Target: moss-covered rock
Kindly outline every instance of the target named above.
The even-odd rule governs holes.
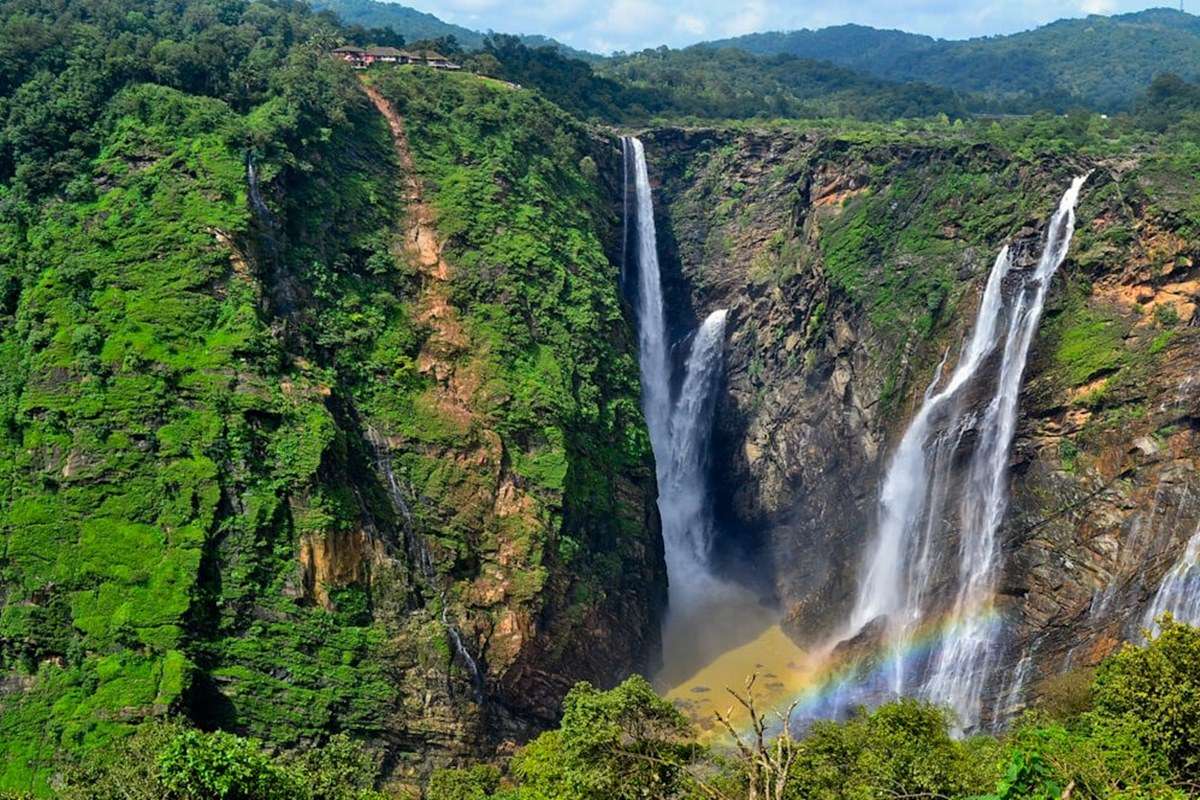
[[[103,141],[83,198],[46,202],[5,216],[3,270],[9,291],[0,328],[0,534],[0,667],[1,786],[45,792],[57,759],[100,747],[145,719],[177,712],[284,747],[317,742],[340,730],[376,741],[397,775],[537,729],[575,679],[613,683],[634,668],[653,640],[664,581],[647,438],[638,405],[636,362],[606,245],[618,225],[594,166],[608,145],[539,98],[473,77],[399,71],[382,86],[406,120],[411,157],[347,67],[325,59],[307,64],[308,78],[245,114],[210,99],[145,84],[118,94],[97,132]],[[418,207],[431,213],[419,248],[407,246]],[[320,135],[291,138],[304,113],[319,116]],[[429,269],[420,247],[432,247],[448,274]]]

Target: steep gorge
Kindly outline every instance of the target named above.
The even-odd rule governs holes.
[[[4,221],[6,287],[0,331],[4,549],[0,559],[0,746],[12,756],[0,771],[0,785],[49,792],[56,755],[100,749],[135,725],[173,713],[290,749],[348,732],[383,752],[389,776],[414,782],[433,765],[489,758],[555,722],[563,694],[578,679],[605,685],[656,666],[668,581],[632,310],[621,296],[623,172],[620,138],[580,123],[531,92],[476,76],[402,69],[361,79],[327,59],[309,65],[321,104],[305,93],[241,114],[219,101],[143,84],[114,99],[86,189]],[[1119,155],[1032,155],[970,133],[781,128],[655,129],[643,133],[655,199],[668,359],[698,425],[715,420],[711,453],[681,452],[682,471],[714,492],[711,559],[718,578],[777,598],[790,634],[804,646],[823,643],[850,614],[887,462],[943,360],[954,364],[997,251],[1009,244],[1016,274],[1030,273],[1056,200],[1072,177],[1091,171],[1070,256],[1052,280],[1019,401],[1008,510],[1000,527],[999,611],[1012,633],[1000,657],[1014,681],[987,687],[988,715],[1000,720],[1048,675],[1093,664],[1141,626],[1191,572],[1187,546],[1197,527],[1200,338],[1193,327],[1200,279],[1195,159],[1149,148]],[[686,387],[689,374],[720,391],[716,408]],[[297,123],[296,107],[323,114]],[[293,151],[279,143],[303,128]]]
[[[728,391],[717,411],[718,529],[733,574],[748,552],[757,568],[768,571],[795,638],[816,648],[839,629],[853,605],[863,550],[875,535],[880,484],[895,447],[944,357],[956,361],[996,251],[1010,243],[1018,276],[1031,269],[1040,249],[1044,223],[1070,177],[1095,170],[1080,200],[1078,232],[1061,272],[1050,283],[1045,316],[1033,341],[1010,460],[1010,505],[998,532],[1001,561],[996,613],[1009,637],[997,653],[999,677],[984,692],[985,713],[998,721],[1027,698],[1021,684],[1037,693],[1044,678],[1095,663],[1123,640],[1136,637],[1164,575],[1181,558],[1198,519],[1193,380],[1200,352],[1194,328],[1197,214],[1191,162],[1154,151],[1119,156],[1014,155],[1009,144],[956,134],[778,130],[663,129],[643,136],[659,188],[664,261],[691,316],[729,307]],[[948,524],[940,550],[954,553],[957,530]],[[870,640],[849,643],[850,652],[870,653]],[[975,395],[973,413],[982,413],[983,396]]]

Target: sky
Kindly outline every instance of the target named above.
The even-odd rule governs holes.
[[[663,44],[678,47],[701,41],[759,31],[822,27],[851,22],[882,28],[894,28],[946,38],[956,38],[1017,32],[1061,18],[1132,11],[1148,7],[1147,1],[1109,0],[746,0],[737,3],[730,0],[400,0],[405,4],[433,14],[444,20],[475,29],[527,34],[542,33],[574,47],[606,54],[614,50],[638,50]],[[1190,0],[1184,7],[1195,6],[1200,7],[1200,0]]]

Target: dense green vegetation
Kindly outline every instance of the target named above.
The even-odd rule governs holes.
[[[316,391],[322,375],[284,366],[284,349],[263,312],[272,301],[245,251],[254,246],[245,177],[248,152],[260,151],[261,170],[285,184],[312,167],[324,145],[309,132],[347,128],[350,83],[317,52],[298,45],[331,29],[299,6],[175,5],[84,2],[52,9],[33,3],[5,3],[10,59],[6,61],[0,222],[5,240],[1,459],[4,497],[0,661],[23,689],[0,699],[1,786],[44,789],[54,752],[102,749],[143,719],[203,698],[202,713],[251,725],[256,718],[281,740],[312,732],[339,718],[346,728],[376,728],[394,690],[368,655],[382,646],[383,634],[289,600],[281,590],[296,564],[289,501],[306,496],[335,430],[331,414]],[[227,686],[254,686],[234,703],[218,704],[207,677],[220,673]],[[286,373],[294,393],[279,388]],[[382,207],[363,224],[388,214]]]
[[[484,33],[443,21],[435,16],[397,3],[374,0],[317,0],[312,5],[319,10],[331,12],[348,25],[358,25],[370,29],[389,29],[410,41],[450,39],[463,49],[476,50],[483,48],[490,32]],[[574,49],[539,34],[526,34],[515,37],[524,44],[533,48],[546,46],[574,58],[597,59],[595,55]]]
[[[957,118],[967,112],[969,103],[955,93],[926,84],[900,83],[872,77],[834,64],[787,55],[760,58],[732,49],[713,50],[698,48],[671,50],[665,47],[611,60],[598,67],[599,72],[632,87],[663,94],[661,106],[646,110],[663,115],[680,115],[708,118],[791,117],[795,118],[836,117],[863,119],[884,119],[931,116],[941,113]]]
[[[401,175],[388,125],[362,92],[356,74],[323,52],[344,33],[300,4],[227,2],[171,4],[73,0],[56,7],[14,0],[0,10],[6,28],[0,106],[0,286],[0,536],[0,662],[6,681],[0,700],[0,787],[47,793],[60,756],[86,762],[146,722],[171,713],[261,738],[273,748],[318,744],[339,731],[376,740],[391,731],[390,763],[415,756],[427,733],[421,709],[467,701],[473,679],[453,636],[477,653],[503,613],[539,614],[560,646],[613,589],[630,606],[657,590],[636,483],[651,476],[628,335],[600,235],[615,225],[596,178],[589,133],[545,100],[470,76],[398,74],[384,88],[410,113],[428,116],[413,132],[414,152],[458,270],[447,300],[465,307],[466,352],[441,354],[477,371],[479,393],[465,398],[476,421],[465,431],[430,404],[436,380],[416,363],[431,329],[418,321],[421,278],[404,255]],[[479,489],[494,491],[501,476],[510,476],[522,514],[493,515]],[[501,599],[470,607],[471,584],[485,572]],[[396,488],[380,470],[380,441],[395,441]]]
[[[536,89],[558,105],[580,117],[608,122],[637,123],[652,119],[728,120],[829,119],[876,121],[934,117],[967,118],[1069,111],[1075,126],[1088,119],[1087,109],[1104,109],[1110,106],[1055,90],[1020,92],[1002,95],[978,88],[951,86],[914,78],[899,81],[893,73],[880,77],[825,61],[786,53],[764,56],[749,55],[735,48],[695,47],[677,51],[665,47],[589,62],[574,58],[553,47],[532,47],[516,36],[493,35],[483,40],[479,51],[460,53],[457,58],[474,71]],[[1161,131],[1196,109],[1196,94],[1189,92],[1190,83],[1170,73],[1154,71],[1143,82],[1129,87],[1119,107],[1130,112],[1126,124]],[[1004,127],[1011,137],[1020,120],[1006,119]],[[1005,59],[1005,70],[1020,62]]]
[[[1064,112],[1081,107],[1100,112],[1131,111],[1152,80],[1167,70],[1188,79],[1200,79],[1200,24],[1194,16],[1167,9],[1056,22],[1024,33],[957,41],[853,25],[787,32],[757,33],[676,50],[663,47],[603,58],[536,36],[487,35],[446,23],[405,6],[373,0],[332,0],[317,4],[348,22],[373,28],[388,28],[410,39],[443,39],[498,58],[498,62],[466,56],[483,72],[542,90],[555,102],[574,113],[615,121],[641,120],[648,116],[726,119],[833,116],[860,119],[890,119],[937,114]]]
[[[829,61],[892,80],[921,81],[957,90],[1063,110],[1077,104],[1107,112],[1128,110],[1147,84],[1159,73],[1168,69],[1190,79],[1200,77],[1200,19],[1165,7],[1130,14],[1059,21],[1024,33],[959,41],[937,40],[924,36],[849,25],[822,29],[756,34],[710,43],[710,47],[735,47],[757,55],[786,54]]]
[[[944,711],[910,699],[859,712],[845,722],[816,722],[801,736],[748,742],[748,750],[734,751],[723,741],[703,745],[684,718],[637,676],[608,692],[580,683],[567,695],[561,725],[520,749],[505,767],[483,766],[436,772],[426,787],[428,800],[655,800],[714,798],[740,800],[768,774],[777,792],[767,796],[784,800],[841,800],[899,797],[939,797],[981,800],[1048,800],[1066,795],[1084,800],[1123,798],[1184,798],[1192,795],[1200,770],[1197,725],[1200,715],[1200,631],[1167,620],[1156,637],[1143,646],[1128,645],[1093,670],[1073,673],[1045,683],[1045,698],[999,737],[951,738]],[[66,765],[59,790],[69,800],[99,800],[115,796],[177,800],[272,800],[286,797],[319,800],[371,800],[408,795],[375,789],[380,772],[379,754],[340,736],[302,753],[271,756],[257,741],[220,733],[204,733],[173,723],[147,725],[109,750]]]

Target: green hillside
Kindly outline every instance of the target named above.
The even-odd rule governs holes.
[[[1156,75],[1167,70],[1193,80],[1200,75],[1200,17],[1169,9],[1154,9],[1130,14],[1061,20],[1027,32],[959,41],[940,40],[899,32],[852,26],[790,32],[754,34],[705,44],[711,47],[735,47],[760,55],[786,54],[826,60],[894,80],[921,81],[962,91],[983,93],[996,98],[1044,98],[1063,108],[1074,101],[1102,111],[1126,110]]]
[[[827,62],[787,55],[755,57],[732,48],[718,50],[691,48],[684,50],[658,49],[609,60],[596,68],[599,73],[633,89],[659,93],[660,106],[652,110],[662,114],[715,118],[785,117],[800,118],[835,117],[878,120],[945,114],[958,117],[980,104],[954,91],[921,83],[886,80]]]
[[[338,40],[327,20],[291,3],[72,0],[59,7],[5,0],[0,15],[10,33],[0,154],[0,788],[46,794],[59,771],[109,749],[139,725],[170,717],[259,737],[275,748],[311,746],[342,732],[369,743],[401,773],[430,749],[475,746],[484,692],[517,728],[548,717],[574,679],[627,673],[652,629],[661,580],[648,443],[638,405],[636,364],[607,247],[618,223],[595,164],[605,156],[590,130],[541,97],[472,75],[407,69],[379,77],[381,89],[412,122],[410,165],[354,70],[312,44]],[[406,247],[414,174],[426,183],[444,257],[454,263],[454,277],[435,275]],[[597,626],[613,632],[603,660],[579,658],[577,638]],[[559,677],[528,678],[526,659]]]
[[[333,12],[346,24],[362,26],[366,28],[390,28],[410,42],[421,40],[453,37],[461,47],[471,50],[481,49],[485,39],[489,34],[444,21],[433,15],[396,3],[377,0],[314,0],[312,5],[315,9]],[[545,36],[536,34],[528,34],[517,37],[525,44],[531,47],[551,46],[573,57],[594,60],[597,56],[570,47]]]

